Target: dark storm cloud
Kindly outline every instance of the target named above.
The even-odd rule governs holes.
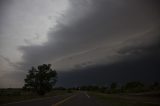
[[[154,39],[156,39],[157,40],[153,40],[156,42],[151,42],[153,39],[153,38],[150,38],[151,37],[144,35],[146,36],[141,36],[144,38],[139,39],[135,39],[131,41],[130,40],[125,43],[124,42],[124,46],[126,43],[126,46],[125,46],[119,50],[118,49],[118,54],[120,55],[124,55],[133,56],[133,55],[137,56],[139,55],[141,57],[148,55],[149,57],[149,55],[158,54],[160,52],[160,47],[159,49],[160,45],[160,42],[159,44],[160,39],[159,32],[155,34],[158,36],[155,38]],[[154,36],[154,34],[153,33],[149,33],[149,34]],[[157,56],[158,57],[160,55],[157,55]]]
[[[150,57],[132,60],[123,60],[123,61],[108,65],[100,65],[89,67],[84,68],[75,70],[77,69],[67,72],[60,72],[59,74],[59,78],[57,86],[64,86],[71,87],[81,85],[105,85],[109,84],[113,82],[121,83],[125,83],[131,81],[142,81],[146,83],[151,83],[156,81],[160,81],[159,74],[160,76],[160,71],[159,73],[160,67],[160,58],[156,56],[152,56]]]
[[[157,43],[147,47],[140,48],[136,47],[129,47],[124,48],[119,51],[118,52],[119,56],[123,56],[123,60],[115,62],[116,63],[106,64],[97,65],[87,66],[83,66],[87,64],[79,64],[74,67],[76,68],[70,71],[59,72],[59,80],[57,86],[63,86],[63,85],[67,87],[82,85],[104,85],[109,84],[113,82],[123,83],[131,81],[142,81],[146,83],[151,83],[156,81],[160,81],[159,74],[160,76],[160,47],[160,43]]]
[[[111,39],[116,37],[118,40],[118,38],[122,38],[126,36],[130,36],[130,34],[138,32],[142,30],[144,30],[149,27],[153,24],[157,24],[157,19],[159,22],[159,20],[156,13],[152,13],[152,8],[149,13],[148,9],[149,7],[143,3],[139,2],[131,2],[123,1],[119,3],[118,1],[114,2],[106,0],[97,0],[99,1],[94,0],[91,5],[87,4],[92,7],[88,9],[91,9],[89,13],[81,19],[80,18],[77,22],[65,25],[66,24],[60,23],[59,28],[60,26],[59,31],[54,32],[54,31],[49,33],[49,40],[50,42],[54,42],[54,38],[56,43],[60,42],[64,49],[66,46],[66,50],[68,50],[68,48],[74,48],[75,50],[75,45],[71,45],[75,43],[77,48],[83,47],[86,47],[86,45],[93,45],[97,42],[109,41]],[[77,15],[83,11],[80,11],[75,9],[74,11],[75,6],[71,12],[73,12],[68,14],[73,17]],[[77,1],[73,1],[77,3],[72,3],[74,4],[78,4],[79,2]],[[67,18],[69,17],[64,17]],[[72,22],[72,17],[71,20]],[[55,45],[58,46],[60,45]]]
[[[58,23],[56,27],[50,29],[48,33],[48,41],[42,45],[21,46],[20,49],[23,54],[23,60],[24,62],[20,64],[27,68],[34,65],[45,63],[49,61],[58,59],[72,54],[91,49],[101,44],[105,45],[109,45],[113,43],[122,42],[137,36],[138,41],[143,41],[145,36],[141,37],[141,33],[147,31],[151,29],[151,32],[157,32],[156,34],[150,33],[143,33],[151,36],[159,36],[159,29],[158,31],[160,20],[159,9],[157,3],[159,2],[155,0],[118,0],[81,0],[83,1],[75,0],[70,0],[71,6],[67,12],[56,22]],[[146,79],[153,72],[151,79],[153,79],[157,77],[159,67],[158,62],[159,55],[157,55],[157,58],[151,56],[157,51],[150,52],[148,51],[155,47],[159,48],[156,43],[160,40],[154,39],[147,39],[144,45],[140,43],[139,44],[135,43],[136,44],[125,43],[125,45],[119,45],[119,49],[114,51],[118,56],[122,57],[127,54],[130,54],[130,56],[139,56],[143,57],[133,61],[121,58],[121,62],[125,60],[125,62],[116,63],[109,66],[94,66],[90,68],[83,69],[84,64],[78,64],[74,67],[82,68],[82,70],[68,72],[64,73],[60,73],[62,79],[60,83],[65,83],[65,81],[75,84],[81,82],[91,83],[95,81],[102,81],[113,79],[117,80],[121,79],[122,80],[131,78],[132,80],[131,73],[134,75],[140,75],[136,77],[140,79]],[[150,55],[151,57],[144,58],[146,50]],[[146,65],[151,64],[151,62],[156,63],[148,66],[150,68],[145,68]],[[155,67],[157,68],[153,71],[150,69],[154,69]],[[97,58],[101,55],[97,54]],[[145,74],[143,78],[142,78],[142,74]],[[156,42],[153,44],[149,42]],[[102,54],[107,56],[109,54]],[[81,78],[85,75],[84,79]],[[142,53],[142,55],[138,55]],[[148,69],[148,71],[144,70]],[[95,78],[95,80],[91,79]],[[129,56],[126,57],[129,58]],[[76,61],[73,62],[76,63]]]
[[[82,4],[79,4],[78,0],[75,1],[71,0],[72,4],[74,4],[70,9],[68,12],[69,15],[65,14],[63,20],[60,20],[58,25],[56,31],[54,29],[49,32],[48,39],[49,39],[47,43],[46,43],[42,46],[34,46],[20,47],[23,52],[23,57],[26,62],[39,62],[48,60],[48,59],[65,55],[79,51],[83,48],[84,49],[88,49],[89,47],[93,47],[98,44],[97,43],[110,41],[112,39],[114,43],[114,38],[119,39],[117,38],[122,38],[128,36],[133,33],[140,32],[138,31],[144,30],[152,25],[157,25],[157,19],[159,22],[157,15],[158,10],[154,9],[153,8],[149,9],[152,5],[150,6],[148,1],[143,2],[133,1],[122,1],[98,0],[91,0],[91,4],[87,4],[83,5],[85,3],[81,2],[80,3]],[[84,10],[83,12],[78,10],[80,9],[75,5],[81,5],[81,8],[86,6],[90,6],[91,7],[86,9],[90,12],[85,14]],[[82,16],[84,11],[84,16],[83,15],[82,19],[78,19],[74,18],[77,15],[82,13]],[[65,21],[69,21],[71,23],[66,24],[65,25]],[[74,22],[72,24],[72,20],[77,20]]]

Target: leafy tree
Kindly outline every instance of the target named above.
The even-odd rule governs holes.
[[[144,84],[140,82],[136,81],[132,82],[128,82],[125,86],[124,89],[128,92],[140,92],[144,91]]]
[[[153,90],[157,90],[160,89],[160,85],[159,82],[154,82],[151,86],[152,91]]]
[[[119,92],[118,89],[118,84],[116,82],[112,82],[114,83],[111,83],[110,88],[108,91],[108,93],[118,93]]]
[[[133,82],[129,82],[125,85],[126,89],[130,89],[142,87],[144,86],[141,82],[135,81]]]
[[[26,79],[24,79],[25,82],[24,89],[34,90],[33,91],[38,93],[39,95],[43,95],[47,92],[50,91],[55,84],[57,80],[57,74],[55,70],[51,69],[51,64],[42,64],[44,65],[39,65],[37,68],[37,69],[34,67],[31,68],[26,76]]]
[[[111,90],[115,90],[118,86],[117,83],[113,82],[112,84],[111,82],[110,88]]]

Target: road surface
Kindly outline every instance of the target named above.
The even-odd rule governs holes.
[[[105,106],[105,105],[97,101],[96,98],[92,97],[85,92],[81,92],[73,96],[68,100],[63,103],[58,105],[59,106]]]
[[[105,106],[100,103],[98,103],[94,97],[90,97],[87,93],[88,92],[78,92],[80,93],[76,93],[71,95],[64,95],[51,97],[40,99],[31,100],[19,102],[12,103],[1,105],[2,106]]]

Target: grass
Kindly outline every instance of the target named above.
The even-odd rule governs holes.
[[[27,100],[36,99],[48,97],[54,96],[67,94],[68,92],[65,90],[58,90],[52,91],[48,93],[44,96],[40,96],[34,93],[30,92],[25,92],[21,90],[15,90],[10,89],[6,90],[1,90],[0,95],[0,104],[4,104],[9,103],[22,101]]]
[[[0,104],[11,103],[12,102],[16,102],[20,101],[27,100],[35,98],[41,98],[39,96],[33,95],[23,96],[25,95],[21,95],[17,96],[0,96]]]
[[[101,102],[102,102],[107,105],[114,106],[160,106],[160,103],[156,102],[155,103],[155,99],[157,99],[158,102],[159,98],[157,98],[153,99],[155,98],[145,97],[141,97],[129,96],[122,94],[123,95],[113,94],[109,94],[99,93],[93,92],[89,92],[89,94],[95,97]]]

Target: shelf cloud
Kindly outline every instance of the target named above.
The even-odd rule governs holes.
[[[148,77],[150,77],[150,81],[160,80],[157,75],[160,74],[159,70],[160,56],[159,54],[160,52],[159,44],[160,40],[160,21],[159,6],[160,2],[157,0],[89,0],[67,0],[67,9],[63,10],[64,11],[58,14],[58,18],[50,16],[46,16],[47,21],[45,22],[49,22],[53,19],[56,19],[55,24],[50,26],[46,32],[45,38],[48,39],[40,44],[29,43],[31,40],[24,39],[24,42],[28,42],[27,45],[21,44],[15,47],[19,53],[20,61],[15,63],[13,70],[18,69],[17,76],[19,75],[18,73],[26,72],[32,65],[36,66],[40,64],[47,63],[51,63],[56,70],[59,74],[59,80],[58,85],[73,86],[77,83],[85,85],[86,84],[105,84],[108,82],[117,81],[121,82],[129,80],[140,80],[149,82]],[[43,16],[41,15],[45,13],[41,13],[38,11],[39,13],[31,15],[34,17]],[[33,37],[40,40],[41,34],[36,34],[40,36]],[[45,8],[47,8],[46,5],[38,4]],[[136,75],[137,79],[129,76]],[[54,4],[55,3],[59,3],[55,0]],[[63,3],[65,1],[59,0]],[[3,38],[0,41],[2,42]],[[52,12],[48,13],[51,14]]]

